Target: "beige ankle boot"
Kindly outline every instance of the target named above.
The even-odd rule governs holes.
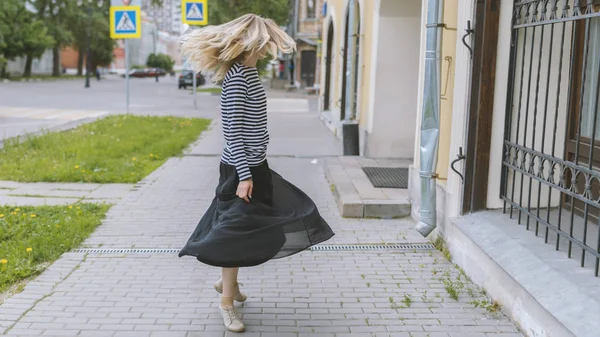
[[[220,309],[226,329],[232,332],[241,332],[245,331],[245,327],[243,322],[241,320],[237,311],[234,307],[226,307],[220,306]]]
[[[239,284],[236,284],[236,292],[234,296],[234,300],[238,302],[244,302],[247,300],[247,296],[243,293],[241,292],[239,288]],[[221,278],[213,285],[215,289],[218,293],[222,294],[223,290],[223,282]]]

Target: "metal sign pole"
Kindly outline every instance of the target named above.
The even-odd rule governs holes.
[[[125,39],[125,54],[126,72],[126,76],[125,74],[126,80],[126,113],[129,114],[129,102],[130,98],[129,79],[129,44],[128,40],[130,39]]]

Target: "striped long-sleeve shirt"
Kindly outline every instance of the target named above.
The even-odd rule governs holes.
[[[269,136],[267,128],[267,107],[266,94],[259,77],[257,69],[236,63],[230,69],[223,81],[221,97],[221,109],[223,132],[225,140],[225,146],[222,156],[222,162],[236,167],[240,181],[252,178],[249,167],[260,166],[265,160]]]

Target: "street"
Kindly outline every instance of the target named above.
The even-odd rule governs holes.
[[[341,144],[321,123],[306,97],[286,98],[284,94],[270,92],[271,166],[311,196],[336,233],[325,249],[305,252],[240,272],[240,283],[251,299],[239,308],[248,327],[244,336],[278,337],[359,336],[521,337],[513,324],[499,312],[489,311],[476,303],[486,303],[486,297],[434,248],[418,248],[413,244],[428,244],[414,229],[414,220],[345,219],[340,216],[320,161],[323,157],[340,155]],[[176,254],[213,198],[222,143],[218,124],[214,124],[182,158],[172,158],[117,201],[102,224],[84,244],[82,250],[67,253],[18,293],[0,303],[0,330],[11,336],[194,336],[219,337],[236,335],[224,330],[217,308],[219,298],[210,285],[219,277],[219,269],[203,265],[191,258],[178,258]],[[10,106],[32,106],[42,109],[90,109],[122,114],[122,81],[112,79],[93,84],[92,89],[84,90],[78,82],[1,84],[2,104]],[[144,114],[218,117],[218,96],[198,96],[200,109],[193,110],[190,92],[179,91],[171,80],[166,79],[158,83],[132,80],[132,113]],[[358,245],[401,244],[407,248],[365,250]],[[451,298],[449,288],[462,293],[457,300]]]
[[[111,113],[126,113],[125,79],[114,75],[108,75],[102,81],[91,80],[91,88],[84,88],[84,80],[67,80],[56,82],[30,82],[0,83],[0,140],[16,136],[23,133],[28,133],[60,127],[66,124],[78,123],[77,121],[96,118]],[[197,109],[194,108],[192,91],[177,89],[177,78],[168,76],[160,79],[158,83],[148,77],[144,79],[134,78],[130,79],[130,113],[141,115],[170,115],[186,117],[191,116],[213,118],[218,102],[218,96],[202,93],[197,94]]]

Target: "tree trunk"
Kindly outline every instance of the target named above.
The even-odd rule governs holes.
[[[57,77],[61,76],[60,75],[60,50],[59,46],[55,46],[53,49],[53,65],[52,76]]]
[[[77,74],[78,76],[82,76],[83,74],[84,53],[83,53],[80,48],[78,52],[78,57]]]
[[[30,54],[28,54],[26,60],[25,66],[23,74],[24,77],[29,77],[31,76],[32,64],[33,56]]]

